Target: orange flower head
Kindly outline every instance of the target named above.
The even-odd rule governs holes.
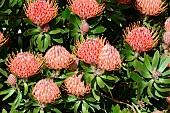
[[[65,86],[67,89],[68,93],[69,93],[76,96],[84,96],[86,94],[90,93],[91,87],[90,89],[90,84],[87,84],[85,88],[84,81],[81,81],[83,74],[81,74],[77,76],[77,72],[76,71],[74,75],[70,77],[65,79],[64,84],[65,82]]]
[[[39,61],[41,60],[37,58],[36,59],[34,55],[28,52],[21,52],[16,55],[13,54],[9,57],[7,63],[6,61],[6,65],[10,68],[9,69],[12,74],[17,76],[21,78],[25,78],[25,79],[31,76],[36,74],[38,72],[42,65],[43,61]],[[14,58],[11,57],[13,56]]]
[[[73,61],[72,56],[63,46],[57,45],[52,47],[46,52],[46,53],[44,57],[46,62],[47,66],[52,69],[60,69],[67,68],[72,62]]]
[[[59,98],[61,93],[58,87],[53,81],[52,79],[46,79],[48,78],[44,79],[43,79],[36,83],[36,84],[33,89],[32,94],[34,97],[36,101],[37,99],[40,105],[43,104],[51,103],[55,101],[55,99],[58,99]]]
[[[164,43],[167,45],[170,45],[170,32],[165,32],[163,36]]]
[[[109,71],[115,70],[120,68],[121,66],[121,58],[119,52],[114,47],[107,43],[104,47],[103,47],[98,59],[98,66],[101,70],[102,69]]]
[[[123,36],[125,40],[131,47],[135,52],[143,52],[148,51],[153,48],[156,44],[158,40],[158,36],[157,35],[158,33],[153,29],[150,30],[149,28],[142,26],[141,27],[137,24],[135,24],[129,27],[126,27],[126,30],[123,32],[125,32]]]
[[[85,39],[81,45],[79,41],[78,40],[73,49],[74,53],[78,56],[78,58],[86,63],[91,64],[97,64],[98,57],[104,45],[105,39],[93,38],[87,38],[86,41]]]
[[[131,0],[117,0],[117,2],[116,0],[117,4],[124,5],[125,4],[129,4],[133,1]]]
[[[165,27],[165,30],[170,32],[170,16],[165,22],[164,29]]]
[[[69,6],[71,11],[75,13],[77,15],[82,19],[84,20],[94,17],[98,14],[102,12],[104,10],[105,6],[105,4],[101,4],[101,5],[95,0],[68,0],[68,2],[70,6]]]
[[[8,76],[7,82],[12,86],[10,87],[15,87],[15,86],[17,82],[17,77],[15,75],[11,74]]]
[[[166,4],[164,7],[164,2],[161,1],[163,0],[136,0],[135,5],[137,10],[138,10],[143,14],[151,16],[156,16],[160,14],[160,13],[164,11],[167,6]]]
[[[40,0],[32,1],[34,0],[29,0],[29,2],[27,2],[24,4],[24,8],[26,16],[34,23],[39,26],[43,26],[43,25],[48,23],[51,20],[56,17],[56,16],[58,12],[58,6],[55,1],[56,0]]]

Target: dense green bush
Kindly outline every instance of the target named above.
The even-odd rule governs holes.
[[[81,112],[86,113],[90,112],[113,113],[150,113],[158,110],[167,113],[170,108],[170,72],[168,64],[170,63],[169,50],[169,45],[163,41],[164,33],[169,31],[163,27],[165,22],[170,15],[169,1],[165,0],[159,7],[147,9],[146,10],[153,12],[159,10],[157,14],[145,14],[141,12],[142,8],[137,7],[136,3],[143,0],[133,0],[126,4],[119,3],[115,0],[97,0],[96,4],[100,4],[98,8],[94,5],[95,7],[90,9],[91,13],[91,17],[83,16],[83,9],[81,4],[75,5],[72,10],[69,6],[77,0],[0,0],[0,31],[2,32],[0,35],[0,108],[2,113],[31,113],[72,112]],[[153,40],[148,46],[145,42],[149,42],[149,34],[142,34],[142,30],[134,36],[146,38],[147,39],[126,39],[131,31],[139,26],[143,26],[151,32]],[[98,61],[93,59],[89,62],[82,59],[88,59],[86,52],[95,57],[98,51],[95,49],[99,49],[101,62],[109,55],[107,62],[103,62],[99,65]],[[83,46],[82,49],[89,48],[88,50],[84,50],[79,56],[78,50],[82,43],[88,38],[90,38],[92,47]],[[57,52],[55,57],[52,53],[45,57],[48,50],[56,45],[62,45],[57,47],[64,47],[66,50],[62,48]],[[55,64],[58,58],[63,66],[58,63],[59,67],[55,69],[49,66],[46,60],[53,57],[50,61]],[[12,67],[13,59],[21,53],[29,52],[24,60],[21,59],[22,55]],[[29,5],[37,1],[44,3],[48,2],[49,7],[39,3],[36,7],[29,9]],[[93,6],[95,0],[78,0],[86,2],[86,9],[88,9],[89,5]],[[27,74],[21,71],[25,68],[16,66],[20,64],[29,68]],[[46,85],[35,85],[42,79],[51,81],[44,83]],[[100,43],[109,46],[103,46],[96,45],[95,40],[104,41]],[[32,18],[36,15],[33,11],[37,9],[39,12],[37,18]],[[78,8],[79,15],[76,15],[74,7]],[[35,59],[31,57],[26,58],[30,53],[35,56]],[[155,6],[157,0],[150,0]],[[101,53],[103,47],[107,49],[103,52],[103,57]],[[45,15],[41,10],[48,10]],[[48,92],[44,92],[38,93],[43,89]],[[24,74],[19,75],[14,70]],[[150,7],[147,3],[143,7]],[[121,58],[121,63],[119,60],[119,53]],[[38,5],[43,6],[38,9]],[[52,15],[49,19],[47,15]],[[93,14],[95,10],[97,15]],[[167,39],[170,40],[170,34]],[[36,61],[38,61],[38,67],[37,67]],[[69,90],[69,87],[75,87]],[[31,59],[30,63],[27,58]],[[100,65],[104,65],[103,69]],[[139,45],[144,42],[144,45]],[[108,51],[113,52],[108,54]],[[56,10],[49,10],[51,8]],[[31,73],[33,69],[35,72]],[[47,85],[49,89],[45,88]],[[45,100],[39,100],[40,98]],[[73,77],[72,79],[68,77]],[[60,89],[55,89],[57,87]]]

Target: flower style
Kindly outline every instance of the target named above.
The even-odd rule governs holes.
[[[21,78],[25,78],[25,79],[33,75],[34,75],[38,72],[42,65],[43,61],[38,58],[34,58],[36,57],[32,54],[28,52],[21,52],[16,55],[12,54],[13,55],[9,56],[8,61],[7,60],[6,64],[9,68],[9,70],[12,74],[17,76]]]
[[[159,37],[156,35],[158,35],[157,31],[156,33],[154,29],[149,30],[151,29],[148,28],[143,26],[139,26],[139,23],[135,23],[134,25],[130,25],[130,27],[126,27],[126,31],[125,29],[124,34],[123,36],[125,40],[132,48],[135,52],[143,52],[148,51],[153,48],[156,44],[158,40]]]
[[[56,2],[54,1],[56,0],[37,0],[34,2],[33,0],[29,0],[29,2],[27,2],[24,4],[24,8],[26,16],[35,24],[42,27],[43,25],[48,23],[48,22],[54,18],[55,18],[58,13],[58,6]]]
[[[8,41],[8,38],[5,38],[2,32],[0,32],[0,47]]]
[[[96,0],[68,0],[68,3],[71,11],[78,15],[82,20],[84,20],[94,17],[98,14],[102,12],[104,10],[105,6],[104,2],[103,4],[99,4]]]
[[[161,1],[163,0],[136,0],[135,5],[137,10],[138,10],[143,14],[151,16],[157,16],[158,15],[166,9],[167,5],[164,6],[164,2]]]

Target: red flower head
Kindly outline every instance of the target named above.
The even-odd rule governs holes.
[[[43,79],[41,80],[37,83],[36,84],[33,89],[32,94],[37,101],[38,99],[38,101],[40,105],[54,102],[56,98],[57,99],[59,98],[61,93],[58,87],[53,81],[52,79]]]
[[[153,28],[150,32],[150,28],[149,30],[148,28],[143,26],[141,27],[137,24],[135,24],[131,26],[126,28],[125,32],[123,38],[124,36],[125,41],[131,46],[134,51],[139,52],[149,51],[151,49],[155,46],[158,40],[157,41],[158,37],[157,34],[159,33],[155,32],[155,34]]]
[[[25,79],[31,76],[36,74],[38,72],[42,65],[43,61],[41,61],[32,54],[28,52],[22,52],[20,53],[19,53],[15,56],[16,55],[12,54],[13,58],[11,56],[9,57],[7,62],[6,63],[9,68],[10,72],[14,75],[19,76],[21,78],[25,78]]]
[[[29,0],[29,2],[27,2],[24,4],[24,8],[26,16],[34,23],[38,25],[39,26],[44,26],[42,25],[46,24],[57,15],[58,11],[58,7],[55,1],[56,0],[37,0],[34,2],[33,0]]]
[[[91,64],[97,64],[98,57],[104,45],[105,39],[93,38],[87,38],[86,41],[85,39],[81,45],[79,41],[77,41],[77,42],[73,49],[74,53],[78,56],[78,58],[86,63]]]
[[[2,32],[0,32],[0,47],[5,43],[7,42],[8,38],[5,38]]]
[[[160,13],[164,11],[167,6],[168,5],[163,6],[164,2],[161,1],[163,0],[136,0],[135,5],[137,10],[138,10],[143,14],[152,16],[156,16],[160,14]]]
[[[100,5],[96,0],[68,0],[68,2],[70,6],[69,6],[71,11],[78,15],[80,18],[84,20],[85,18],[85,20],[96,16],[96,15],[100,13],[104,10],[105,6],[105,4]]]
[[[170,32],[170,16],[165,22],[164,29],[165,27],[165,30]]]
[[[91,89],[89,84],[85,85],[87,86],[85,88],[84,81],[83,82],[81,81],[83,74],[81,74],[77,76],[77,72],[74,72],[76,73],[72,76],[66,79],[65,78],[64,84],[65,82],[65,86],[67,89],[68,93],[72,94],[73,95],[80,96],[84,96],[86,94],[90,93],[90,91]]]
[[[55,46],[54,46],[47,51],[44,57],[46,62],[47,66],[52,69],[61,69],[66,68],[71,64],[73,60],[72,56],[63,46],[57,45]]]
[[[120,68],[121,64],[121,60],[119,52],[114,47],[109,44],[107,44],[103,47],[98,59],[98,67],[105,70],[110,71],[115,70]]]

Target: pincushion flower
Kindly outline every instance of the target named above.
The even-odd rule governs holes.
[[[46,105],[48,103],[52,103],[56,100],[54,99],[58,99],[59,98],[61,93],[58,87],[53,81],[54,80],[50,79],[46,78],[47,79],[43,79],[38,82],[37,82],[32,91],[32,95],[34,96],[35,100],[39,100],[38,101],[41,107],[41,105]]]
[[[47,66],[51,69],[62,70],[60,69],[66,68],[73,62],[73,58],[71,57],[73,57],[63,46],[57,45],[52,47],[46,52],[46,53],[44,57],[45,61]]]
[[[79,74],[77,77],[77,73],[76,71],[74,75],[70,77],[65,79],[64,83],[67,90],[69,94],[71,94],[77,96],[84,96],[86,94],[90,93],[91,87],[90,89],[90,84],[86,84],[86,86],[84,85],[84,81],[81,81],[83,74]]]
[[[167,6],[166,4],[164,7],[164,2],[161,1],[163,0],[136,0],[135,5],[136,9],[138,10],[143,14],[151,16],[156,16],[160,14],[160,13],[164,11]]]
[[[86,63],[94,65],[98,63],[97,62],[99,55],[101,51],[104,46],[105,39],[93,38],[89,38],[85,39],[81,44],[78,40],[73,49],[73,51],[75,54],[76,55],[77,55],[80,60],[85,62]]]
[[[120,68],[121,66],[121,58],[119,52],[114,47],[107,43],[102,49],[102,51],[100,53],[98,60],[98,66],[101,70],[102,69],[109,71],[116,70]]]
[[[13,54],[9,57],[7,62],[6,63],[9,68],[9,70],[12,74],[25,79],[31,76],[36,74],[38,72],[42,65],[43,61],[41,60],[37,57],[37,58],[32,54],[28,52],[21,52],[16,55]]]
[[[86,20],[90,18],[95,17],[95,16],[103,11],[105,7],[105,4],[100,4],[95,0],[68,0],[68,5],[69,3],[70,10],[80,17],[82,20]]]
[[[127,26],[125,32],[124,30],[124,34],[123,36],[125,40],[131,47],[135,52],[143,52],[148,51],[153,48],[156,44],[158,40],[158,36],[157,33],[158,35],[157,31],[156,31],[153,29],[150,30],[150,29],[144,26],[139,26],[139,23],[135,23],[134,25],[130,25],[128,28]]]
[[[56,16],[58,12],[58,6],[56,2],[54,1],[56,0],[40,0],[32,1],[34,0],[30,0],[24,4],[24,8],[26,16],[35,24],[39,26],[44,26],[42,25],[46,24],[51,20],[56,17]]]

